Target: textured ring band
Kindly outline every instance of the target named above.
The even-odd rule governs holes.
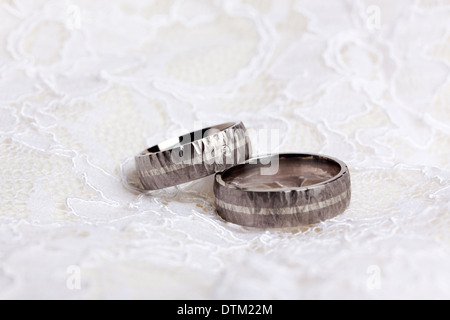
[[[246,226],[257,227],[286,227],[316,223],[333,217],[343,212],[349,206],[351,195],[351,184],[349,170],[343,161],[320,155],[310,154],[281,154],[256,158],[216,174],[214,184],[214,191],[216,208],[220,216],[230,222]]]
[[[246,129],[242,122],[232,122],[206,128],[165,141],[146,150],[135,157],[136,167],[140,180],[144,188],[148,190],[155,190],[177,185],[204,177],[226,169],[234,165],[242,163],[250,157],[251,149]]]

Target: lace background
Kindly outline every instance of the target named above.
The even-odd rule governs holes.
[[[236,298],[277,299],[304,298],[450,298],[450,1],[428,0],[292,1],[288,0],[172,1],[28,1],[2,0],[0,10],[0,298],[120,299],[125,298]],[[149,194],[136,192],[130,179],[134,154],[178,131],[191,131],[198,122],[210,125],[240,119],[251,129],[280,130],[281,143],[276,151],[319,152],[344,160],[351,170],[353,194],[350,209],[334,219],[316,225],[287,229],[265,230],[246,228],[224,222],[215,214],[211,177],[183,186]]]

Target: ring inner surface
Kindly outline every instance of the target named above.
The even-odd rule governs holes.
[[[281,191],[284,189],[290,189],[304,187],[324,182],[339,174],[341,170],[341,165],[333,160],[319,156],[309,155],[302,156],[280,156],[277,161],[277,157],[270,157],[270,164],[263,164],[259,161],[255,164],[250,163],[236,166],[226,171],[222,176],[223,181],[236,187],[239,189],[251,191],[261,191],[272,190]],[[262,163],[268,163],[268,158]]]

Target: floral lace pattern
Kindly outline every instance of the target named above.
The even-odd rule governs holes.
[[[441,0],[341,0],[337,1],[265,0],[206,1],[201,0],[107,1],[11,1],[0,2],[0,298],[79,298],[98,299],[121,298],[260,298],[267,299],[314,298],[450,298],[450,33],[450,1]],[[149,193],[139,192],[133,173],[133,155],[179,131],[192,131],[194,123],[215,124],[233,120],[242,120],[249,129],[280,130],[280,142],[272,151],[315,152],[339,158],[348,164],[352,177],[352,204],[344,214],[320,224],[288,229],[260,230],[228,224],[215,214],[211,177],[170,189]]]

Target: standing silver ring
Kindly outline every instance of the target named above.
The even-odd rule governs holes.
[[[289,227],[316,223],[336,216],[344,211],[348,207],[351,197],[351,184],[350,175],[347,165],[342,161],[326,156],[314,154],[297,154],[293,153],[267,156],[250,159],[243,163],[216,174],[214,184],[215,203],[218,214],[227,221],[245,226],[266,228],[267,227]]]
[[[242,163],[250,157],[251,147],[246,129],[242,122],[230,122],[198,130],[166,141],[149,148],[135,157],[136,167],[141,183],[146,190],[155,190],[177,185],[198,179],[226,169],[232,166]]]

